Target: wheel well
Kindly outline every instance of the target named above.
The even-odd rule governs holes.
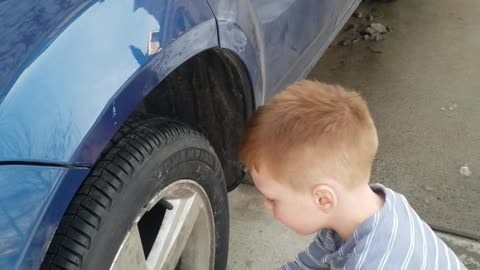
[[[202,52],[193,57],[177,68],[162,81],[144,100],[137,110],[138,112],[152,114],[179,120],[201,131],[210,141],[221,161],[229,190],[233,189],[243,178],[244,172],[238,160],[238,149],[244,124],[255,107],[250,79],[243,63],[233,52],[221,49],[211,49]]]

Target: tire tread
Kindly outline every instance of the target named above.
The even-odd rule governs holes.
[[[153,118],[142,115],[134,115],[120,128],[107,145],[106,149],[79,190],[70,204],[52,240],[40,269],[50,269],[73,270],[82,269],[83,262],[88,253],[95,235],[101,228],[103,219],[105,218],[115,199],[121,191],[129,176],[135,173],[135,168],[142,164],[153,152],[174,138],[181,136],[198,136],[204,138],[200,133],[178,122],[161,118]],[[221,168],[214,168],[215,172],[220,169]]]

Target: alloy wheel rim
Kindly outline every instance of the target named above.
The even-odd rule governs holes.
[[[126,235],[117,253],[110,269],[115,270],[129,270],[133,269],[142,270],[209,270],[213,269],[215,257],[215,228],[212,208],[207,195],[203,188],[193,180],[183,179],[171,184],[156,194],[140,212],[131,228]],[[147,254],[145,254],[145,240],[141,234],[143,228],[139,225],[146,214],[154,208],[159,206],[168,207],[172,206],[172,209],[164,212],[163,221],[160,216],[161,225]]]

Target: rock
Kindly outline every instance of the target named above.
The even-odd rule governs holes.
[[[371,36],[372,40],[376,41],[380,41],[383,40],[383,36],[379,33],[375,33]]]
[[[353,14],[354,17],[357,18],[362,18],[363,17],[363,13],[360,11],[355,11]]]
[[[373,21],[373,19],[374,19],[372,15],[368,14],[366,17],[366,20],[369,21]]]
[[[472,175],[472,173],[469,168],[468,165],[465,165],[461,167],[460,170],[460,174],[466,177],[468,177]]]
[[[441,110],[444,111],[445,111],[445,107],[441,107]]]
[[[424,201],[426,204],[430,204],[430,201],[428,199],[424,199]]]
[[[364,40],[371,40],[371,36],[369,34],[365,34],[363,37]]]
[[[382,33],[386,33],[387,31],[387,29],[383,24],[379,23],[371,23],[369,28],[372,28],[375,32]]]
[[[371,47],[368,47],[369,50],[373,53],[379,54],[383,53],[383,51],[375,49]]]
[[[358,37],[352,40],[352,45],[355,44],[361,40],[362,39]]]
[[[393,28],[391,26],[387,26],[386,29],[388,32],[393,32]]]
[[[358,32],[359,28],[359,24],[355,23],[352,23],[348,25],[345,30],[346,31]]]
[[[351,44],[353,43],[349,40],[347,39],[343,39],[345,40],[340,41],[339,45],[346,47],[353,45]]]
[[[425,186],[424,189],[428,191],[433,191],[433,187],[429,186]]]
[[[371,27],[367,27],[364,31],[365,34],[372,35],[376,33],[376,30],[375,29]]]

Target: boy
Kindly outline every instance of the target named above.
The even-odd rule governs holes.
[[[377,152],[378,142],[376,129],[365,102],[357,93],[347,91],[341,87],[310,81],[302,81],[289,86],[285,91],[273,97],[269,103],[259,108],[250,120],[243,137],[240,154],[242,161],[250,171],[255,185],[264,196],[264,206],[272,211],[275,218],[301,235],[317,233],[313,243],[292,262],[285,265],[283,269],[431,269],[465,269],[458,258],[416,213],[407,202],[404,196],[378,184],[369,185],[372,163]]]

